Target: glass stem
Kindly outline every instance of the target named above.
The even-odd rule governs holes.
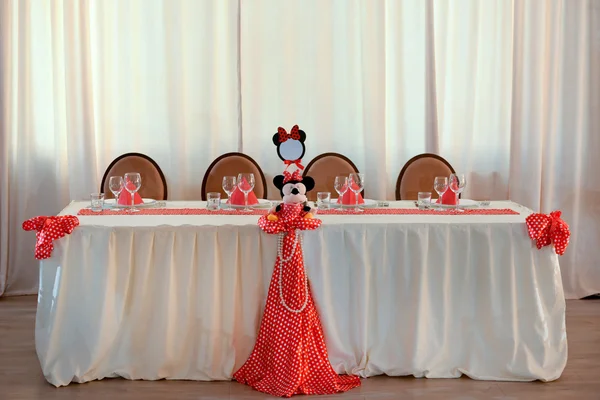
[[[359,200],[358,193],[354,194],[356,195],[355,198],[356,202],[355,211],[359,211]]]
[[[248,208],[248,193],[246,192],[244,192],[245,202],[245,209],[246,211],[250,210]]]

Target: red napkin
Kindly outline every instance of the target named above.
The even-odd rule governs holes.
[[[356,203],[356,196],[354,192],[348,188],[348,189],[344,194],[341,199],[341,202],[339,197],[337,203],[339,204],[340,202],[345,205],[355,205]],[[364,200],[361,194],[359,192],[358,197],[358,203],[360,204],[364,204]],[[354,184],[353,188],[358,189],[358,185]]]
[[[131,205],[131,194],[124,188],[120,194],[118,200],[118,204],[123,205]],[[134,203],[135,205],[144,203],[141,197],[138,192],[135,192],[134,197]],[[135,187],[132,183],[128,181],[126,185],[131,189],[135,189]]]
[[[457,197],[458,197],[455,193],[450,190],[447,190],[442,196],[441,201],[442,199],[442,204],[447,205],[457,205]],[[437,203],[440,203],[440,199],[438,197]]]
[[[238,205],[242,206],[245,205],[245,197],[243,192],[236,186],[235,190],[231,193],[230,202],[232,205]],[[252,190],[248,195],[248,205],[254,205],[259,203],[257,197]],[[251,187],[245,178],[242,183],[245,189]]]

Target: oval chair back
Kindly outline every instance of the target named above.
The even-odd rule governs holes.
[[[359,171],[355,164],[348,158],[341,154],[331,152],[322,154],[311,160],[304,170],[303,175],[312,177],[315,181],[315,188],[306,195],[310,201],[316,201],[318,192],[330,192],[332,198],[337,198],[338,195],[334,187],[334,181],[336,176],[347,176],[351,173],[358,173]]]
[[[455,172],[452,166],[443,157],[430,153],[424,153],[416,156],[409,160],[404,166],[399,175],[396,186],[396,200],[417,200],[418,192],[432,192],[432,200],[439,198],[433,187],[435,177],[440,176],[448,176]]]
[[[254,192],[258,199],[267,199],[267,186],[265,177],[263,171],[254,159],[242,153],[234,152],[224,154],[214,160],[205,173],[202,185],[201,196],[204,201],[207,197],[207,193],[214,192],[221,193],[221,198],[226,199],[227,195],[222,188],[222,180],[224,176],[236,176],[240,173],[253,173],[255,178],[255,183]]]
[[[105,194],[106,198],[112,198],[112,194],[109,188],[109,177],[114,176],[122,176],[130,172],[135,172],[140,173],[142,180],[142,184],[138,193],[143,198],[148,198],[156,200],[166,200],[168,195],[167,185],[166,180],[162,171],[156,162],[147,155],[139,153],[126,153],[113,160],[106,170],[103,176],[100,190]]]

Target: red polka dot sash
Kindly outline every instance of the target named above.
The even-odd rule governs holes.
[[[50,258],[53,250],[53,241],[71,233],[79,223],[79,219],[75,216],[68,215],[66,216],[52,216],[54,217],[39,216],[25,221],[22,226],[24,230],[28,231],[37,230],[36,236],[37,240],[35,248],[35,258],[39,260]]]
[[[536,241],[536,245],[538,249],[553,244],[555,250],[558,255],[563,255],[569,243],[571,233],[568,224],[561,219],[561,211],[553,211],[549,215],[537,213],[529,215],[526,219],[527,226],[529,235],[531,239]]]
[[[282,211],[276,213],[278,221],[270,221],[264,216],[259,219],[259,225],[263,231],[272,234],[286,234],[280,241],[281,250],[276,260],[270,284],[265,308],[255,346],[249,358],[233,376],[235,380],[248,385],[259,391],[280,397],[290,397],[296,394],[333,394],[349,390],[360,385],[360,380],[358,376],[339,375],[334,371],[329,361],[322,328],[317,310],[314,303],[304,270],[302,246],[299,231],[317,229],[321,224],[321,220],[303,218],[305,214],[302,210],[302,205],[283,205]]]

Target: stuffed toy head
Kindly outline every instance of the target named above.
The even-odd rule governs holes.
[[[313,189],[315,186],[315,182],[313,178],[307,176],[303,177],[297,169],[293,174],[286,171],[281,175],[276,176],[273,180],[274,185],[280,190],[282,198],[284,204],[298,204],[307,202],[307,198],[306,193]]]

